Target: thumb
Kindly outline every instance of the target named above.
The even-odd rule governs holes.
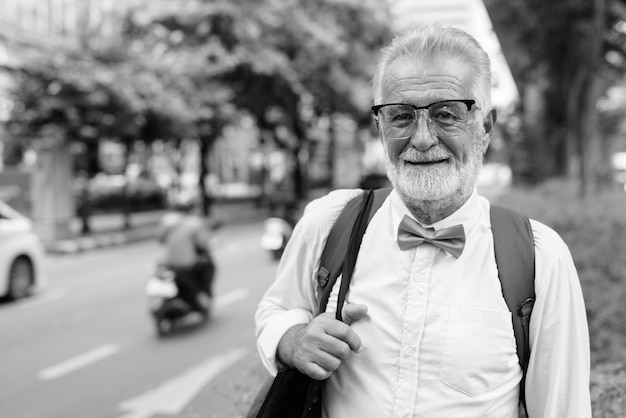
[[[366,305],[362,304],[345,304],[342,310],[342,317],[344,322],[349,325],[354,322],[366,316],[368,309]]]

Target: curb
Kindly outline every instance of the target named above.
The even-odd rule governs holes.
[[[125,230],[118,229],[109,231],[95,232],[89,235],[64,238],[47,243],[43,243],[46,255],[68,255],[130,243],[145,240],[156,239],[158,220],[155,221],[151,220]],[[215,214],[214,220],[223,225],[234,224],[238,224],[261,221],[268,216],[266,212],[253,207],[240,209],[234,206],[227,208],[223,208],[219,214]]]
[[[52,255],[74,254],[86,251],[121,245],[143,240],[155,239],[155,229],[152,225],[143,228],[117,232],[101,233],[89,236],[84,236],[73,238],[61,239],[48,244],[44,245],[46,253]]]

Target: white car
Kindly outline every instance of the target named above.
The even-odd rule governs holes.
[[[35,232],[31,220],[0,201],[0,297],[13,300],[28,296],[33,293],[35,289],[43,285],[44,279],[42,268],[42,263],[44,251],[41,241]]]

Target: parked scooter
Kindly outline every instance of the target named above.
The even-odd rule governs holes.
[[[264,232],[261,238],[261,247],[270,252],[272,259],[276,260],[280,259],[288,242],[291,237],[293,230],[301,215],[300,211],[296,205],[288,205],[282,209],[282,216],[274,216],[270,217],[264,221]]]
[[[203,322],[208,319],[211,302],[211,298],[205,293],[200,291],[197,296],[202,309],[191,306],[191,304],[181,296],[176,281],[176,274],[180,274],[173,269],[161,264],[157,264],[155,272],[149,281],[146,287],[146,292],[148,299],[149,309],[154,321],[157,333],[159,337],[164,337],[180,324],[186,321],[186,319],[192,315],[198,315]]]
[[[261,238],[261,248],[270,252],[271,256],[274,260],[279,260],[281,257],[289,239],[293,231],[293,226],[284,219],[277,217],[270,217],[264,221],[264,232]]]

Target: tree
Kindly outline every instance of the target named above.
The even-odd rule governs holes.
[[[88,179],[100,171],[98,160],[98,144],[101,138],[123,138],[136,137],[138,132],[137,116],[140,111],[140,104],[119,87],[110,71],[106,68],[89,59],[79,59],[65,54],[51,57],[41,56],[27,62],[15,75],[15,86],[11,93],[14,104],[7,127],[9,134],[9,149],[14,148],[17,143],[22,150],[32,146],[63,146],[70,143],[80,144],[81,157],[75,160],[74,170],[83,174]],[[82,210],[80,214],[83,221],[83,233],[89,233],[89,210],[87,189],[84,189]]]
[[[189,99],[191,111],[197,123],[198,131],[206,134],[200,140],[207,151],[228,123],[237,123],[245,115],[252,115],[260,132],[260,141],[271,141],[291,155],[294,162],[295,194],[298,199],[306,196],[306,156],[310,142],[307,134],[314,117],[343,111],[362,121],[369,97],[366,86],[371,76],[371,54],[389,34],[378,12],[379,6],[370,1],[364,3],[348,0],[315,2],[277,0],[273,1],[211,1],[189,0],[182,9],[179,3],[163,0],[135,9],[128,18],[125,33],[128,38],[142,45],[141,50],[163,64],[179,81],[179,87]]]
[[[299,162],[303,148],[306,154],[311,152],[311,143],[306,136],[307,131],[320,119],[328,119],[328,147],[329,175],[333,175],[335,133],[334,126],[335,115],[342,114],[356,121],[358,126],[367,125],[370,121],[368,109],[371,102],[370,80],[373,74],[374,54],[392,36],[386,22],[389,21],[386,9],[371,1],[327,1],[278,3],[280,7],[266,11],[266,15],[260,14],[263,24],[260,38],[271,44],[286,57],[295,74],[287,74],[287,80],[294,78],[298,80],[293,96],[298,103],[289,103],[287,107],[276,104],[286,120],[290,120],[295,141],[289,142],[277,140],[282,149],[291,150],[294,161]],[[279,27],[271,24],[277,15],[284,23]],[[298,197],[302,196],[302,190],[295,190]]]
[[[173,82],[166,72],[160,74],[126,48],[120,47],[121,37],[100,37],[94,35],[83,39],[81,51],[67,50],[51,55],[41,52],[27,56],[21,68],[14,70],[15,87],[11,93],[15,104],[8,124],[9,138],[8,148],[22,151],[30,147],[75,145],[71,148],[78,152],[73,161],[75,174],[85,178],[85,183],[100,171],[98,151],[100,142],[104,139],[123,144],[127,151],[122,172],[126,172],[130,152],[138,140],[149,143],[162,138],[176,140],[189,133],[188,105],[176,89],[169,88]],[[83,232],[88,234],[90,213],[88,189],[83,187],[80,215],[83,220]],[[125,226],[129,228],[131,211],[128,184],[126,184],[123,212]],[[11,153],[18,160],[20,153]]]
[[[566,0],[547,2],[536,0],[505,2],[486,0],[486,5],[519,89],[524,95],[520,110],[526,123],[523,128],[523,139],[514,146],[515,158],[526,162],[524,171],[516,174],[528,181],[538,181],[554,175],[578,175],[581,195],[585,195],[602,174],[593,170],[608,163],[601,160],[597,105],[598,100],[623,68],[626,43],[626,32],[622,22],[626,16],[626,9],[622,0]],[[530,100],[534,93],[537,99]]]
[[[198,188],[203,214],[208,215],[211,209],[211,198],[206,194],[205,179],[208,173],[207,158],[214,144],[222,135],[223,129],[230,123],[238,123],[232,104],[232,94],[229,86],[218,82],[216,77],[231,65],[230,61],[237,59],[231,48],[235,39],[231,26],[237,9],[228,2],[187,1],[185,8],[180,8],[179,3],[168,1],[156,1],[130,10],[125,19],[123,34],[126,43],[131,45],[135,52],[140,52],[145,65],[158,75],[159,79],[166,80],[169,91],[177,97],[184,98],[184,116],[179,119],[185,119],[186,137],[195,139],[199,143],[200,159]]]

